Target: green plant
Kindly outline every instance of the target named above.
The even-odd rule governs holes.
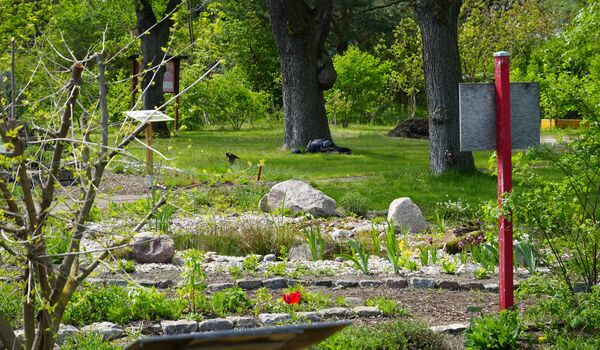
[[[252,304],[251,301],[243,290],[237,286],[233,288],[228,288],[214,293],[209,302],[211,312],[220,317],[224,317],[232,313],[240,314],[252,308]]]
[[[0,314],[6,315],[8,323],[12,326],[19,324],[21,317],[22,313],[21,296],[23,292],[23,282],[14,282],[10,283],[0,283]]]
[[[496,349],[500,350],[511,349],[519,349],[519,339],[523,336],[524,332],[523,325],[516,311],[503,310],[496,314],[483,316],[472,320],[470,325],[465,334],[465,344],[468,349]]]
[[[451,274],[456,274],[457,268],[457,264],[455,260],[451,258],[445,258],[441,260],[441,264],[442,270],[444,273]]]
[[[324,250],[324,239],[321,232],[320,228],[317,224],[316,228],[313,228],[313,226],[309,226],[307,231],[306,227],[303,231],[304,236],[309,246],[310,251],[312,260],[315,261],[319,260],[323,258]]]
[[[113,345],[108,341],[104,341],[102,334],[91,332],[93,333],[78,333],[75,335],[66,339],[65,343],[61,347],[61,349],[66,350],[118,350],[120,347]]]
[[[367,198],[359,193],[353,192],[347,192],[339,201],[339,205],[345,209],[350,213],[354,214],[358,216],[364,216],[367,214],[370,204]]]
[[[260,287],[256,292],[255,297],[251,300],[251,304],[254,305],[253,310],[253,315],[257,316],[262,313],[270,312],[273,308],[273,297],[269,289],[264,287]]]
[[[386,229],[385,243],[386,253],[386,257],[392,266],[395,274],[399,273],[401,266],[401,259],[402,255],[400,250],[397,237],[395,233],[394,226],[391,222],[388,222]]]
[[[537,258],[533,246],[532,242],[515,242],[514,246],[515,258],[518,254],[521,257],[525,265],[530,273],[534,273],[536,269],[537,262]]]
[[[371,234],[372,250],[372,255],[377,256],[381,255],[381,243],[379,239],[379,232],[372,227],[370,234]]]
[[[120,258],[117,262],[117,267],[118,269],[127,273],[131,273],[135,272],[135,262],[131,260],[121,259]]]
[[[406,316],[408,313],[406,309],[402,307],[400,303],[396,300],[381,296],[373,297],[366,300],[366,306],[372,306],[377,307],[384,315],[389,316],[395,317]]]
[[[401,260],[401,266],[407,270],[412,271],[417,271],[418,269],[418,263],[410,259],[406,258],[403,257]]]
[[[277,262],[279,263],[275,263],[268,265],[265,274],[267,276],[286,276],[287,263],[283,262]]]
[[[240,266],[236,265],[231,265],[227,266],[227,272],[233,280],[240,279],[243,275],[243,270]]]
[[[484,279],[488,278],[489,274],[489,271],[485,268],[481,267],[474,270],[474,277],[477,279]]]
[[[483,268],[493,271],[498,264],[498,256],[497,243],[493,244],[485,243],[480,243],[482,244],[473,245],[471,249],[471,254],[474,262],[481,264]]]
[[[351,254],[337,254],[337,256],[352,262],[354,267],[355,268],[361,271],[365,274],[369,274],[369,265],[368,267],[369,255],[365,251],[362,245],[358,241],[354,240],[350,240],[349,243],[351,251]]]
[[[242,268],[247,272],[254,272],[258,270],[259,264],[259,260],[257,255],[253,254],[248,256],[242,261]]]
[[[204,257],[202,252],[197,250],[189,250],[184,253],[184,266],[181,274],[182,280],[182,285],[179,290],[180,295],[187,299],[190,312],[196,312],[197,293],[203,292],[206,286],[205,278],[206,276],[203,265]]]

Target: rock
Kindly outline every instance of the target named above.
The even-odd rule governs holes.
[[[288,180],[277,184],[272,187],[267,195],[261,199],[260,208],[267,213],[279,208],[283,207],[294,212],[307,212],[316,217],[336,216],[336,201],[322,192],[315,189],[305,182],[297,180]]]
[[[142,232],[133,237],[132,256],[135,261],[139,263],[169,263],[172,261],[175,251],[174,246],[174,242],[172,238],[164,235],[160,236],[155,236],[150,232]]]
[[[335,241],[339,243],[343,243],[347,242],[354,237],[354,232],[348,230],[336,229],[330,233],[331,238]]]
[[[210,284],[206,287],[210,290],[213,291],[219,291],[225,289],[234,287],[234,284],[225,282],[226,283],[220,283]]]
[[[302,243],[293,246],[290,248],[288,256],[289,261],[305,261],[312,260],[312,257],[310,247],[307,243]]]
[[[189,320],[179,320],[175,321],[169,320],[165,320],[160,322],[162,328],[164,333],[168,335],[185,334],[199,331],[198,330],[198,322]]]
[[[483,283],[479,282],[463,282],[465,283],[460,283],[460,289],[465,290],[485,290]]]
[[[468,324],[456,323],[458,324],[451,324],[447,325],[435,326],[430,327],[431,330],[436,333],[442,333],[455,335],[463,332],[468,328]]]
[[[410,284],[415,288],[430,289],[435,288],[436,284],[435,280],[432,278],[423,278],[415,277],[410,279]]]
[[[388,288],[396,288],[394,289],[406,288],[408,284],[406,279],[397,277],[398,278],[389,278],[385,280],[385,283]]]
[[[303,321],[318,322],[322,319],[321,318],[316,312],[298,312],[296,315],[298,319],[298,320]]]
[[[155,336],[161,334],[162,330],[161,324],[157,322],[147,321],[132,321],[126,329],[126,333],[135,333],[139,332],[144,335]]]
[[[492,292],[497,292],[499,291],[499,287],[498,283],[488,283],[490,284],[485,284],[484,287],[485,291]]]
[[[166,289],[172,287],[175,283],[171,280],[166,279],[168,280],[154,281],[139,281],[140,286],[147,287],[155,287],[159,289]]]
[[[232,317],[227,317],[228,320],[232,321],[235,328],[256,328],[260,326],[260,325],[257,319],[253,317],[239,316],[230,316]]]
[[[66,339],[71,337],[79,333],[79,329],[74,326],[70,325],[68,325],[60,324],[59,329],[57,333],[56,338],[58,344],[61,345],[66,341]]]
[[[353,308],[353,311],[357,316],[362,317],[377,317],[382,315],[382,311],[380,311],[377,307],[363,306],[358,306]]]
[[[361,298],[357,297],[346,297],[344,300],[346,306],[352,307],[363,306],[364,306],[365,300]]]
[[[81,330],[83,332],[96,333],[102,336],[103,340],[106,341],[121,338],[125,336],[125,333],[122,327],[113,323],[109,322],[102,322],[98,323],[94,323],[90,325],[82,327]]]
[[[344,288],[354,288],[359,287],[359,282],[354,280],[339,280],[335,282],[335,286],[337,287]]]
[[[328,279],[323,279],[325,280],[316,280],[312,282],[313,287],[314,286],[323,287],[332,287],[333,285],[333,281]]]
[[[282,323],[291,320],[292,318],[290,314],[282,313],[263,313],[258,316],[260,322],[266,325],[273,325],[278,323]]]
[[[379,287],[383,285],[383,282],[375,280],[363,280],[359,281],[359,286],[362,287]]]
[[[442,280],[437,282],[437,287],[442,289],[453,290],[459,290],[460,287],[458,282],[457,281],[447,280]]]
[[[198,327],[199,331],[203,332],[208,331],[216,331],[233,329],[234,325],[233,321],[228,319],[222,318],[216,318],[214,319],[210,319],[202,321],[198,323]]]
[[[395,137],[399,137],[421,139],[425,139],[429,138],[429,132],[428,119],[422,118],[408,118],[402,122],[392,130],[388,134],[388,136]]]
[[[273,262],[277,260],[276,255],[274,254],[268,254],[264,256],[263,261],[268,262]]]
[[[242,289],[247,290],[252,290],[259,289],[262,285],[262,280],[242,279],[236,281],[236,286],[237,286]]]
[[[266,279],[262,281],[262,285],[266,288],[271,289],[280,289],[287,288],[288,284],[288,280],[280,277],[276,277],[274,278]]]
[[[397,233],[401,231],[402,227],[409,228],[411,233],[417,233],[423,231],[428,228],[428,224],[425,219],[419,207],[414,204],[411,199],[406,197],[396,199],[390,204],[388,212],[388,221],[392,222]]]
[[[336,307],[332,308],[324,309],[317,311],[318,315],[323,318],[339,318],[337,319],[347,318],[351,317],[352,313],[350,309],[341,307]]]

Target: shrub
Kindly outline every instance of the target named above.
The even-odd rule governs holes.
[[[341,198],[339,202],[340,206],[350,213],[360,216],[365,216],[367,213],[370,205],[369,200],[365,197],[355,192],[348,192]]]
[[[233,288],[229,288],[216,292],[210,299],[209,303],[211,312],[221,317],[224,317],[232,313],[242,313],[252,308],[252,303],[244,291],[238,287]]]
[[[465,345],[470,349],[496,349],[501,350],[514,349],[518,349],[518,343],[519,339],[523,334],[523,325],[515,311],[502,310],[497,314],[483,316],[480,318],[472,320],[469,328],[465,334]]]

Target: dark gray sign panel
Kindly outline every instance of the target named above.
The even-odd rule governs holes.
[[[341,322],[319,323],[307,325],[297,325],[267,328],[209,332],[170,336],[153,337],[141,339],[130,345],[124,350],[245,350],[296,350],[305,349],[312,345],[317,343],[352,323],[347,321]]]
[[[460,136],[460,151],[466,151],[485,150],[496,149],[496,118],[495,85],[491,83],[483,83],[479,84],[459,84]],[[511,136],[513,149],[525,149],[540,143],[540,88],[538,83],[510,83],[511,113]]]

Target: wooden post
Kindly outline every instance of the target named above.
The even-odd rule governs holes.
[[[263,165],[261,164],[258,165],[258,169],[257,180],[255,181],[260,181],[262,173],[263,167]]]
[[[495,63],[496,107],[497,162],[498,166],[498,205],[502,206],[502,196],[506,193],[510,192],[512,188],[512,156],[510,92],[509,66],[510,56],[508,52],[501,51],[494,53]],[[499,257],[499,305],[500,309],[504,309],[511,308],[514,304],[513,281],[513,231],[512,222],[504,216],[500,216],[499,221],[498,253]]]
[[[152,144],[152,123],[148,121],[145,131],[145,140],[147,145],[146,154],[146,172],[147,170],[146,183],[149,188],[153,188],[153,152],[151,148]]]

